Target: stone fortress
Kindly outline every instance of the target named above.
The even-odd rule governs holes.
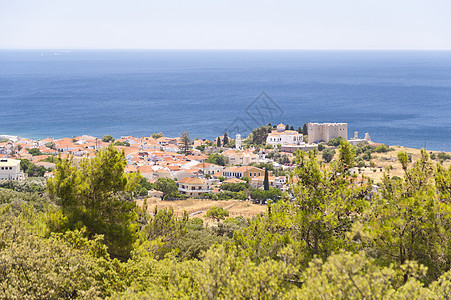
[[[308,123],[308,144],[316,143],[321,141],[326,142],[334,138],[341,137],[347,141],[348,132],[347,134],[348,124],[346,123]]]
[[[326,142],[334,138],[342,137],[343,139],[348,140],[348,123],[308,123],[308,143],[311,144],[321,142]],[[352,145],[356,145],[360,143],[366,143],[371,142],[371,137],[370,139],[369,133],[365,133],[365,137],[361,140],[358,136],[358,132],[355,130],[353,138],[349,139],[349,141]]]

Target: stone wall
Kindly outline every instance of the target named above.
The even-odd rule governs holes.
[[[309,144],[321,141],[326,142],[331,139],[336,138],[341,136],[343,139],[347,140],[347,123],[308,123],[308,142]]]

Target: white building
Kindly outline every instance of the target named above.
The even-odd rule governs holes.
[[[347,129],[348,123],[308,123],[308,143],[310,144],[322,141],[322,142],[326,142],[331,139],[341,137],[345,140],[347,140]]]
[[[268,136],[266,140],[266,144],[270,144],[274,146],[278,145],[279,144],[283,146],[286,145],[299,145],[304,144],[303,138],[302,134],[292,130],[286,130],[286,126],[284,124],[280,124],[277,126],[277,130],[273,130],[272,132],[268,134]]]
[[[371,139],[368,132],[365,133],[365,135],[364,139],[360,139],[358,136],[358,131],[355,131],[354,133],[354,137],[349,140],[350,143],[355,146],[356,145],[363,143],[367,143],[371,142]]]
[[[249,149],[244,150],[246,151],[242,151],[231,149],[228,150],[222,153],[223,156],[227,158],[227,165],[231,166],[232,165],[248,165],[252,163],[258,163],[259,161],[259,155],[257,154],[251,153],[253,152]]]
[[[0,179],[7,180],[19,180],[24,179],[24,175],[20,170],[20,160],[8,159],[4,158],[0,159]]]
[[[211,193],[212,190],[209,183],[210,182],[205,179],[201,178],[195,178],[185,177],[178,182],[178,189],[180,193],[184,194],[189,196],[196,197],[200,196],[205,193]]]
[[[236,135],[235,145],[235,149],[238,150],[242,150],[242,147],[241,136],[238,132]]]

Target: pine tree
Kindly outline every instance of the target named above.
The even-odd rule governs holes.
[[[126,261],[130,256],[137,237],[137,231],[135,203],[127,200],[131,192],[135,190],[140,179],[140,175],[136,174],[127,175],[124,171],[127,163],[124,152],[120,152],[111,145],[109,147],[98,152],[93,159],[83,159],[76,167],[71,159],[59,159],[53,178],[49,179],[47,186],[50,195],[56,199],[58,204],[62,207],[62,211],[66,218],[70,229],[80,229],[85,226],[89,239],[99,234],[104,235],[104,243],[108,246],[108,250],[111,256]]]
[[[181,135],[182,145],[182,149],[185,154],[189,151],[191,146],[191,142],[189,134],[186,130],[184,131],[183,131]]]

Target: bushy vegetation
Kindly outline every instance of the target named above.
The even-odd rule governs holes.
[[[102,138],[102,142],[110,142],[110,141],[114,142],[115,139],[110,135],[104,135]]]
[[[47,171],[45,167],[41,166],[37,166],[27,159],[21,159],[20,166],[21,170],[29,177],[43,177],[46,171]]]
[[[269,199],[274,202],[276,202],[281,199],[282,195],[282,193],[279,189],[275,188],[269,188],[268,190],[264,190],[258,189],[252,191],[251,195],[252,199],[256,201],[261,203],[265,203],[265,201]]]
[[[212,163],[221,166],[225,166],[227,162],[227,158],[220,154],[210,154],[208,159],[205,161],[208,163]]]
[[[125,146],[129,147],[130,145],[131,144],[127,141],[121,142],[122,141],[117,141],[112,145],[117,146]]]
[[[44,159],[40,160],[46,162],[55,163],[55,165],[58,161],[58,157],[55,155],[50,155]]]
[[[152,133],[151,136],[152,138],[157,139],[164,136],[165,135],[161,132],[157,133]]]
[[[197,146],[196,145],[196,149],[202,152],[205,150],[206,146],[204,143],[203,145]]]
[[[219,221],[224,219],[229,216],[229,212],[225,209],[221,207],[213,206],[207,211],[206,216],[209,218],[211,218],[219,222]]]
[[[217,220],[208,228],[200,218],[189,219],[188,215],[176,216],[172,210],[156,209],[149,215],[143,210],[132,203],[130,194],[141,180],[138,175],[124,175],[125,155],[111,147],[99,153],[96,158],[81,163],[76,167],[64,159],[58,163],[54,178],[49,182],[48,191],[52,197],[32,191],[21,192],[0,188],[0,298],[32,299],[99,298],[126,299],[408,299],[449,299],[451,287],[451,168],[433,164],[424,150],[418,160],[411,164],[407,153],[401,153],[399,157],[405,176],[395,180],[387,169],[377,192],[370,181],[355,182],[348,170],[354,165],[354,149],[346,142],[341,142],[337,159],[326,166],[316,160],[315,151],[296,153],[296,167],[291,176],[295,183],[290,188],[293,198],[291,202],[283,194],[278,202],[268,204],[266,213],[253,219],[229,218],[222,214],[210,215]]]
[[[331,149],[326,149],[322,150],[322,159],[325,161],[323,162],[329,163],[333,158],[335,154],[335,150]]]
[[[244,191],[249,188],[249,184],[247,183],[224,183],[221,185],[221,189],[233,192],[237,192]]]
[[[43,155],[43,153],[37,148],[31,148],[26,150],[33,156]]]
[[[45,183],[45,178],[41,177],[29,177],[24,180],[19,181],[17,180],[0,180],[0,188],[11,189],[15,191],[22,192],[37,192],[42,193],[44,192],[46,188]]]
[[[444,152],[441,152],[437,154],[437,158],[440,160],[447,160],[451,159],[451,155]]]
[[[337,138],[330,139],[326,144],[329,146],[333,146],[336,147],[340,145],[341,141],[345,140],[341,137],[337,137]]]
[[[290,158],[286,155],[282,154],[278,151],[272,151],[266,155],[267,158],[272,159],[276,162],[280,164],[287,164],[291,162]]]

